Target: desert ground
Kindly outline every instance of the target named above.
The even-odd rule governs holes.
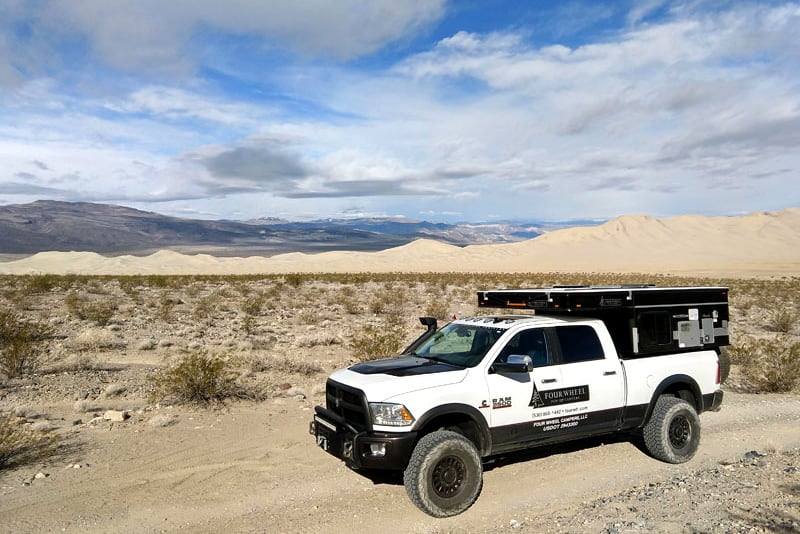
[[[800,524],[800,397],[796,388],[788,393],[764,393],[740,354],[726,383],[723,410],[702,415],[703,435],[698,455],[686,465],[668,465],[648,457],[637,435],[614,436],[493,459],[486,466],[484,490],[476,504],[461,516],[442,520],[428,517],[411,505],[398,478],[374,482],[346,469],[339,461],[318,449],[307,430],[315,404],[322,403],[326,373],[356,361],[354,345],[370,325],[380,332],[400,332],[402,344],[419,334],[418,315],[461,316],[477,313],[475,293],[478,288],[584,282],[617,283],[639,280],[641,275],[598,276],[578,273],[515,275],[394,274],[173,277],[139,276],[3,276],[3,306],[52,327],[53,333],[37,372],[1,382],[0,411],[13,413],[21,425],[60,436],[54,456],[0,471],[0,532],[220,532],[350,532],[355,530],[394,532],[730,532],[797,531]],[[651,276],[659,285],[709,283],[730,285],[734,336],[773,337],[777,331],[797,342],[796,315],[787,319],[775,310],[795,310],[800,294],[800,279],[698,279]],[[222,357],[246,394],[205,406],[152,397],[154,376],[183,356],[200,352]],[[120,421],[106,419],[119,411],[130,416]]]
[[[549,237],[543,242],[566,261],[564,269],[540,270],[527,249],[546,250],[534,243],[477,248],[462,257],[444,245],[425,242],[370,255],[339,253],[277,258],[279,267],[256,274],[217,258],[187,257],[166,252],[154,257],[105,258],[85,253],[45,253],[0,266],[0,310],[8,317],[43,327],[35,366],[15,378],[0,375],[0,411],[15,428],[56,439],[46,455],[0,468],[0,532],[422,532],[800,532],[800,392],[796,381],[786,387],[787,375],[798,371],[797,356],[780,361],[800,340],[799,209],[755,215],[744,221],[630,219],[599,227],[605,237],[587,229]],[[412,506],[400,479],[368,480],[317,448],[307,429],[315,405],[323,403],[326,374],[357,361],[365,350],[382,351],[405,345],[421,332],[417,316],[453,317],[478,314],[476,290],[581,283],[612,284],[650,281],[659,285],[722,285],[730,287],[733,366],[721,412],[701,414],[702,436],[699,452],[688,464],[668,465],[648,456],[637,433],[609,436],[494,458],[486,462],[483,492],[473,507],[452,519],[432,519]],[[161,388],[158,377],[195,354],[222,361],[232,388],[227,399],[193,404]],[[681,235],[651,254],[644,236]],[[507,269],[471,269],[481,256]],[[718,244],[707,236],[722,240],[721,222],[737,234]],[[704,246],[726,251],[723,258],[697,252]],[[558,256],[548,256],[541,265],[557,264]]]

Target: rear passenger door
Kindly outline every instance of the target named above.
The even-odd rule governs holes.
[[[615,428],[620,418],[625,399],[625,387],[622,366],[616,354],[606,355],[597,332],[591,325],[585,324],[557,326],[551,329],[551,337],[561,375],[562,390],[558,392],[548,392],[543,400],[542,411],[552,411],[551,416],[557,416],[558,430],[574,431],[578,433],[590,433]],[[555,421],[545,425],[554,430]]]

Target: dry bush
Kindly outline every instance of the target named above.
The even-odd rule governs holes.
[[[160,320],[169,323],[174,319],[175,311],[175,306],[180,303],[180,301],[171,297],[168,292],[164,290],[165,291],[161,291],[157,299],[150,304],[155,310],[155,317]]]
[[[763,392],[790,392],[800,384],[800,342],[794,342],[786,335],[779,335],[769,339],[761,339],[747,338],[741,342],[735,359],[742,362],[742,370],[745,377],[753,386],[757,390]]]
[[[254,336],[258,331],[258,325],[255,319],[252,315],[246,315],[243,319],[241,323],[241,327],[242,331],[249,336]]]
[[[14,311],[6,310],[0,310],[0,373],[9,378],[15,378],[33,372],[40,366],[42,351],[41,345],[50,334],[50,329],[44,324],[33,321],[27,321]]]
[[[213,294],[202,298],[197,301],[193,310],[192,313],[193,318],[197,321],[201,321],[209,319],[213,316],[216,310],[216,298]]]
[[[50,372],[58,372],[81,371],[98,369],[100,365],[98,361],[94,355],[81,352],[82,353],[73,354],[66,358],[50,366],[48,370]]]
[[[394,288],[391,283],[387,283],[383,291],[377,293],[369,303],[369,311],[376,315],[385,314],[398,315],[402,314],[405,302],[407,297],[400,289]]]
[[[108,330],[96,328],[90,328],[80,332],[75,336],[67,340],[64,345],[68,348],[79,352],[111,350],[124,348],[125,344],[117,335]]]
[[[292,374],[297,374],[307,376],[312,376],[320,373],[324,370],[317,362],[313,362],[285,357],[279,357],[257,356],[249,359],[249,369],[253,372],[278,372]]]
[[[248,390],[237,383],[236,374],[227,361],[217,356],[210,356],[205,353],[200,353],[182,356],[175,365],[160,371],[149,380],[154,389],[152,397],[155,399],[172,398],[181,403],[207,404],[218,403],[230,398],[253,398],[257,396],[255,392]]]
[[[379,295],[372,299],[369,304],[369,310],[371,314],[378,315],[383,313],[386,307],[386,303],[382,296]]]
[[[24,284],[22,291],[27,294],[47,293],[59,287],[61,282],[60,278],[58,276],[49,274],[43,274],[39,275],[29,275],[23,276]]]
[[[285,283],[295,288],[299,287],[310,278],[311,275],[307,275],[302,273],[289,273],[284,276]]]
[[[770,321],[767,327],[772,331],[782,333],[790,333],[798,321],[798,314],[796,310],[790,307],[781,307],[772,312],[770,317]]]
[[[246,316],[251,317],[260,315],[264,307],[266,297],[263,292],[259,292],[254,295],[245,295],[244,298],[240,304],[240,309]]]
[[[449,320],[452,316],[450,310],[446,301],[434,300],[426,305],[424,312],[424,315],[434,317],[438,320],[443,321]]]
[[[298,319],[301,324],[310,325],[314,325],[320,323],[321,319],[320,315],[319,310],[315,309],[303,309],[298,315]]]
[[[316,335],[301,337],[297,340],[297,346],[305,348],[310,348],[318,346],[328,346],[341,344],[342,340],[335,334],[325,334],[321,335]]]
[[[385,324],[379,326],[369,325],[365,326],[357,331],[352,337],[351,342],[351,347],[356,358],[362,361],[391,357],[397,355],[403,347],[404,334],[400,328]]]
[[[10,413],[4,414],[0,413],[0,469],[7,467],[18,466],[44,459],[54,452],[57,436],[44,431],[39,431],[25,428],[16,417]]]
[[[91,321],[100,326],[105,326],[111,321],[117,309],[116,304],[107,300],[97,301],[90,300],[89,298],[78,295],[75,291],[69,291],[64,298],[64,302],[67,307],[68,312],[73,316],[81,320],[86,320]]]

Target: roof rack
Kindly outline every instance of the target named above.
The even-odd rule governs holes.
[[[727,287],[658,287],[652,283],[603,286],[577,285],[559,285],[543,288],[490,290],[478,292],[478,307],[529,309],[550,313],[559,312],[580,312],[660,306],[685,306],[689,305],[728,304]]]

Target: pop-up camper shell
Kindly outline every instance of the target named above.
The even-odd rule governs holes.
[[[728,287],[658,287],[648,284],[613,286],[555,286],[548,288],[495,290],[478,292],[478,307],[529,310],[542,315],[570,315],[597,318],[605,323],[615,342],[621,358],[635,358],[671,353],[713,349],[719,352],[720,347],[729,345],[728,322],[729,318]]]

